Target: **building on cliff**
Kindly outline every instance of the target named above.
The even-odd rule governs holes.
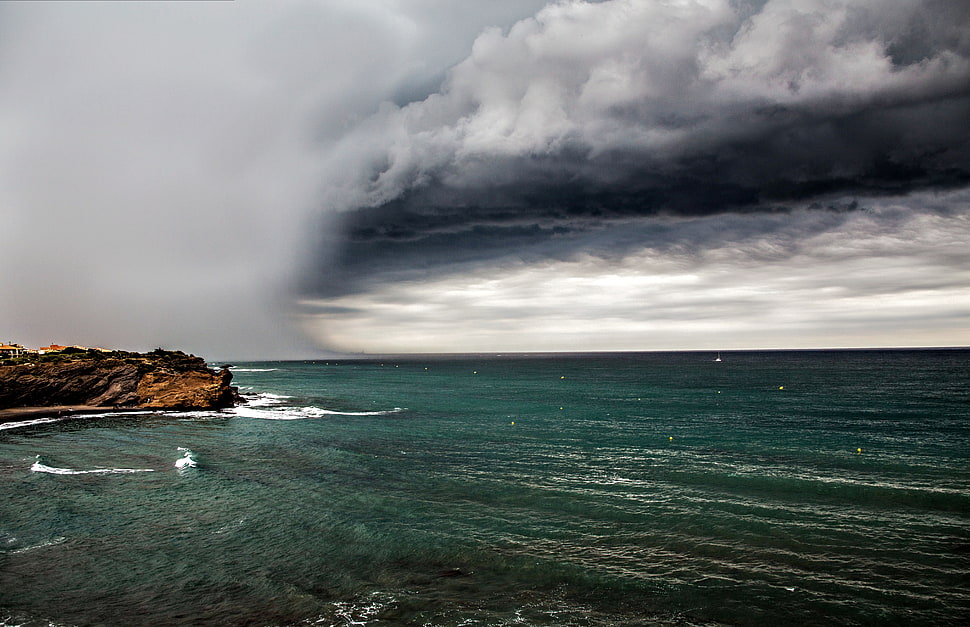
[[[0,359],[6,359],[19,357],[29,355],[42,355],[64,351],[68,349],[76,349],[80,351],[87,351],[94,350],[102,352],[111,352],[110,350],[102,348],[93,348],[77,345],[68,346],[64,345],[53,344],[35,349],[27,348],[19,344],[13,343],[0,344]]]
[[[28,353],[29,351],[21,345],[17,344],[10,343],[6,344],[0,344],[0,358],[16,358]]]
[[[47,353],[56,352],[62,351],[70,347],[67,346],[59,345],[55,344],[51,344],[51,345],[38,348],[37,352],[42,355]]]

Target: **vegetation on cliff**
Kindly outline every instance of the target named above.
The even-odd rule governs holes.
[[[156,350],[149,353],[69,349],[43,355],[31,355],[3,361],[0,367],[0,408],[63,406],[132,407],[156,409],[215,409],[233,406],[238,399],[237,390],[229,385],[233,376],[226,367],[220,372],[210,369],[202,358],[179,351]]]

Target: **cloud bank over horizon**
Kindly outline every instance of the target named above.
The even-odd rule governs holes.
[[[957,344],[968,342],[967,253],[949,237],[965,238],[969,172],[970,10],[953,2],[923,3],[763,2],[556,2],[505,30],[490,28],[476,39],[470,56],[452,69],[439,92],[405,106],[386,106],[346,138],[338,159],[349,164],[343,185],[331,188],[327,204],[343,210],[339,229],[325,231],[317,265],[311,267],[302,286],[308,328],[326,344],[366,350],[545,350]]]
[[[970,345],[970,40],[970,7],[955,0],[879,2],[718,0],[658,2],[644,0],[451,2],[443,0],[369,0],[355,4],[306,0],[283,5],[258,2],[0,6],[0,213],[0,273],[2,340],[181,347],[226,357],[310,356],[314,348],[376,352],[663,349],[919,345]]]

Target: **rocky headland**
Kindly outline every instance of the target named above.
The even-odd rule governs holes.
[[[209,368],[204,359],[178,351],[158,350],[147,353],[134,353],[121,351],[77,350],[9,360],[0,365],[0,410],[9,417],[15,414],[31,414],[99,409],[208,410],[231,407],[240,399],[236,388],[231,386],[232,374],[227,368],[217,371]]]

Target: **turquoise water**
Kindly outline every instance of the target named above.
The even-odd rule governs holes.
[[[176,414],[113,415],[0,427],[0,623],[11,625],[778,625],[958,625],[970,614],[970,350],[723,353],[720,364],[701,353],[504,357],[417,357],[368,361],[238,364],[234,379],[252,403],[232,411]]]

